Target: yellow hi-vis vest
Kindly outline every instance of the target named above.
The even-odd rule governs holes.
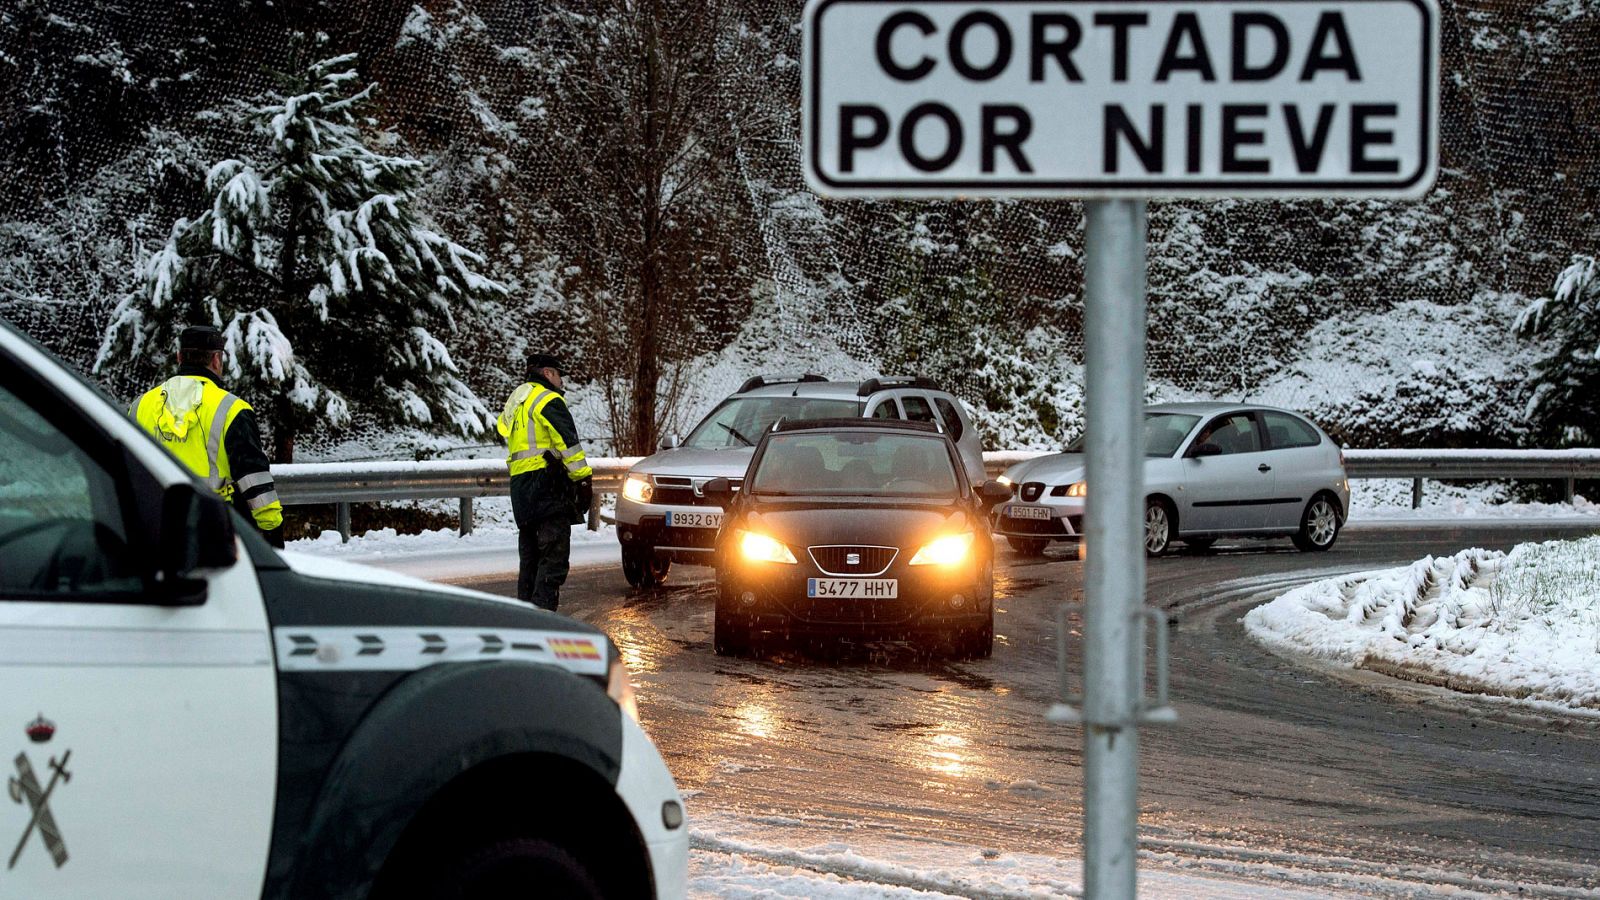
[[[576,442],[569,447],[562,436],[542,414],[550,402],[562,398],[558,392],[529,381],[518,387],[507,401],[497,421],[497,431],[507,440],[509,473],[513,476],[545,469],[548,455],[559,456],[570,480],[577,481],[592,476],[582,445]]]
[[[254,485],[234,483],[223,438],[228,427],[242,411],[253,409],[248,403],[204,378],[180,375],[171,378],[144,394],[134,405],[134,418],[139,427],[151,434],[182,463],[203,480],[225,501],[231,503],[236,489],[248,490]],[[270,530],[282,524],[282,507],[274,491],[251,499],[251,512],[259,527]],[[261,473],[249,477],[270,480],[270,474]]]

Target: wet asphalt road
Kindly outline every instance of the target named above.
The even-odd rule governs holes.
[[[1238,620],[1250,607],[1311,578],[1400,564],[1473,546],[1504,549],[1519,541],[1590,534],[1596,528],[1553,525],[1452,527],[1422,524],[1347,531],[1330,553],[1301,554],[1284,542],[1237,542],[1204,554],[1179,554],[1150,562],[1147,599],[1174,619],[1172,691],[1180,722],[1141,730],[1141,845],[1147,859],[1221,872],[1265,865],[1277,870],[1335,873],[1346,888],[1377,876],[1539,896],[1600,895],[1600,722],[1548,716],[1361,672],[1335,672],[1281,659],[1248,640]],[[712,594],[709,569],[677,566],[663,589],[630,592],[617,568],[575,571],[564,593],[562,611],[605,628],[623,649],[635,677],[642,718],[691,802],[793,828],[810,841],[899,834],[1018,852],[1076,855],[1081,842],[1080,732],[1042,719],[1057,685],[1053,609],[1063,600],[1081,600],[1082,567],[1072,546],[1058,544],[1044,560],[1024,561],[1002,548],[997,569],[997,644],[992,660],[958,661],[902,643],[777,647],[757,659],[719,659],[711,650]],[[471,586],[511,595],[515,584],[490,581]],[[1076,635],[1068,635],[1068,657],[1078,666]]]

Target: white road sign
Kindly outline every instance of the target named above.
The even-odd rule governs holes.
[[[866,196],[1419,196],[1431,185],[1437,165],[1438,10],[1436,0],[936,0],[908,3],[879,0],[810,0],[804,16],[804,166],[809,185],[822,194]]]

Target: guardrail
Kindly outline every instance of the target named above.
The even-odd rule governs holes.
[[[301,464],[278,465],[272,468],[280,498],[285,505],[336,503],[337,528],[346,541],[350,536],[350,507],[351,503],[428,499],[459,499],[460,533],[472,532],[474,498],[509,495],[509,479],[503,459],[434,461]],[[1562,481],[1566,500],[1571,503],[1577,479],[1600,479],[1600,449],[1554,450],[1477,450],[1427,449],[1419,450],[1345,450],[1346,469],[1350,478],[1409,478],[1413,481],[1412,506],[1420,506],[1424,480],[1469,479],[1493,480],[1514,479]],[[589,528],[599,528],[601,496],[618,492],[625,474],[640,457],[593,458],[595,500],[589,511]],[[1050,451],[1001,451],[984,453],[985,468],[992,477],[1019,462],[1045,455]]]

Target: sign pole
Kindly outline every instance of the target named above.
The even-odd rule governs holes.
[[[1086,542],[1083,661],[1085,897],[1094,900],[1135,897],[1137,850],[1138,717],[1143,687],[1144,658],[1141,622],[1145,584],[1143,450],[1146,283],[1146,202],[1141,199],[1086,200],[1085,301],[1085,352],[1087,460]]]

